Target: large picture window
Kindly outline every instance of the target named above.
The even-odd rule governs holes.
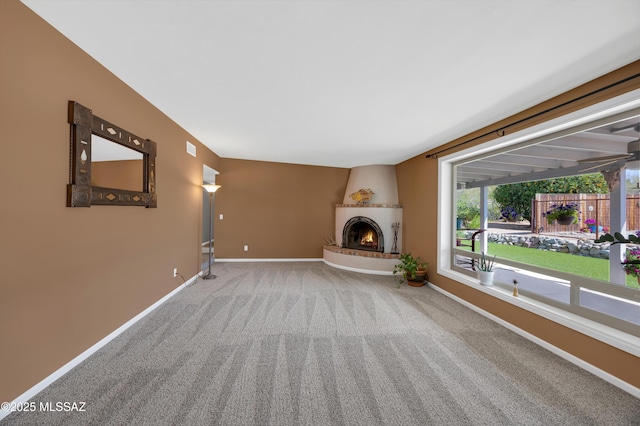
[[[483,290],[508,295],[516,282],[521,296],[640,337],[640,280],[637,271],[620,263],[640,255],[640,245],[597,243],[597,239],[605,233],[640,234],[640,111],[637,100],[630,101],[624,111],[600,105],[586,111],[516,134],[509,140],[499,140],[440,159],[441,203],[445,207],[440,218],[449,235],[441,235],[439,268],[442,273],[468,277],[460,281],[476,284],[478,263],[482,253],[496,259],[494,286]]]

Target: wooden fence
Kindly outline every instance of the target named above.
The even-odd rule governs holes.
[[[588,225],[584,222],[589,219],[595,220],[597,224],[595,228],[596,237],[603,233],[610,231],[610,203],[609,194],[537,194],[532,203],[532,231],[536,233],[556,233],[579,232],[583,230],[589,232]],[[579,219],[575,224],[563,226],[556,223],[549,224],[543,214],[548,211],[551,204],[561,204],[574,203],[578,204],[580,212]],[[640,196],[626,196],[626,210],[627,230],[632,231],[640,231]]]

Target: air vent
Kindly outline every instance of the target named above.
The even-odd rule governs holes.
[[[186,152],[194,157],[196,157],[196,146],[188,141],[186,141]]]

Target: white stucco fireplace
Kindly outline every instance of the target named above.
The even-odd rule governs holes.
[[[402,208],[399,204],[395,165],[373,165],[356,167],[351,170],[342,204],[336,205],[335,220],[335,245],[325,245],[323,252],[323,259],[325,263],[339,268],[374,274],[391,274],[394,266],[398,261],[398,254],[402,249]],[[350,196],[360,190],[370,190],[373,194],[370,200],[363,203],[355,200]]]

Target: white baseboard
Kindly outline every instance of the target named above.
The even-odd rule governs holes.
[[[61,367],[53,373],[22,394],[15,399],[11,404],[13,406],[27,402],[33,398],[40,392],[78,365],[137,322],[154,310],[177,293],[192,283],[196,281],[198,276],[196,275],[191,278],[131,319],[114,331]],[[10,411],[0,410],[0,420],[9,415]]]
[[[429,283],[429,287],[437,291],[493,321],[546,349],[581,368],[591,373],[637,398],[640,398],[640,389],[601,369],[543,340],[484,310],[446,291],[441,288]]]
[[[322,261],[322,258],[216,258],[214,262],[276,262],[313,262]]]

